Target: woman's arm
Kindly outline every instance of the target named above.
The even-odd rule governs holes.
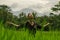
[[[21,26],[14,23],[10,22],[6,22],[6,23],[11,24],[18,27],[19,26]]]
[[[50,24],[51,23],[48,23],[44,25],[44,27]]]

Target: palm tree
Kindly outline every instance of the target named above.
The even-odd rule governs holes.
[[[56,7],[52,7],[52,9],[50,10],[55,11],[57,12],[60,11],[60,0],[59,3],[54,6]]]

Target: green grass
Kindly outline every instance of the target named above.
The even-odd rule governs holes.
[[[32,34],[29,34],[28,30],[26,31],[19,31],[6,29],[4,28],[2,23],[0,23],[0,40],[60,40],[60,32],[56,31],[51,31],[47,32],[43,31],[37,31],[35,38]]]

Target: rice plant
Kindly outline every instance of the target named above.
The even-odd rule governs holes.
[[[49,32],[45,31],[37,31],[35,35],[35,38],[31,33],[30,34],[28,30],[24,31],[20,31],[16,30],[5,29],[3,24],[2,23],[1,21],[0,26],[0,40],[60,40],[60,32],[56,31],[47,31]]]

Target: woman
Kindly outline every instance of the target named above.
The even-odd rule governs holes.
[[[26,21],[26,26],[29,30],[29,33],[32,33],[35,37],[36,31],[36,29],[39,28],[41,29],[41,26],[36,23],[34,19],[34,15],[33,17],[32,13],[29,13],[27,17],[28,19],[27,23]]]

